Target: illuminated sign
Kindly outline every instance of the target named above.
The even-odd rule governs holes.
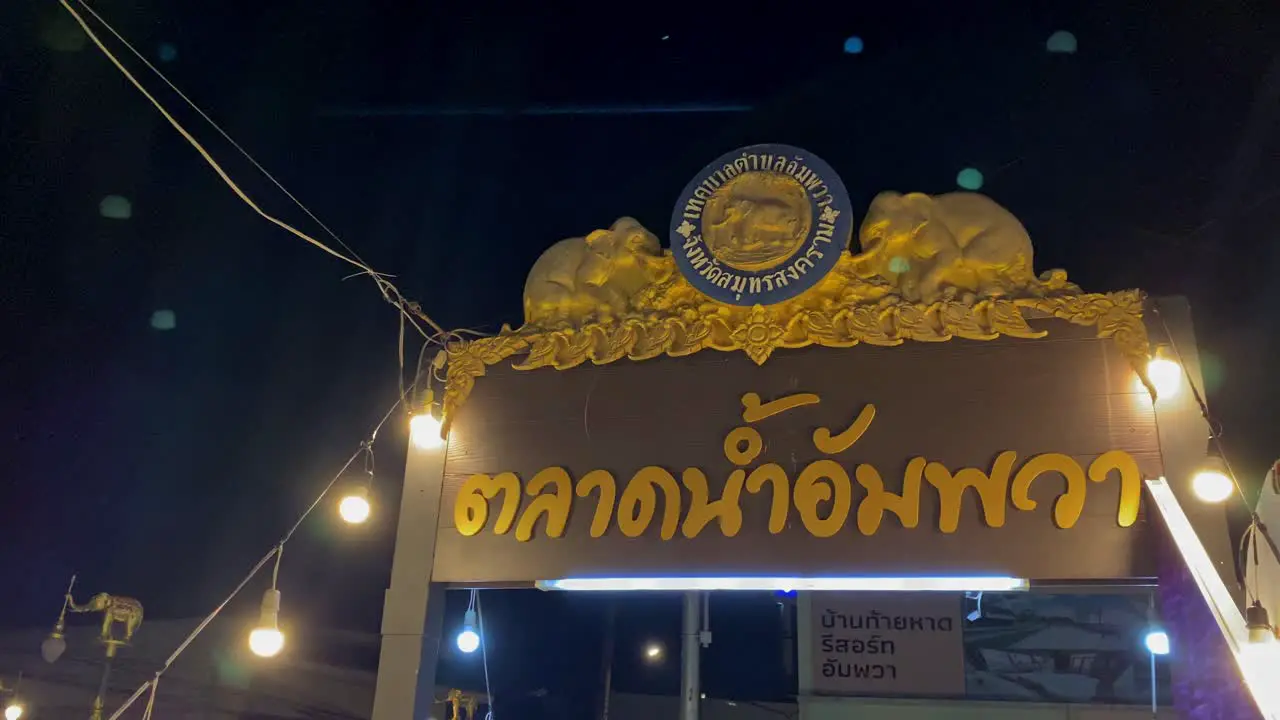
[[[711,354],[532,372],[492,365],[454,418],[447,450],[433,576],[437,582],[536,583],[618,578],[744,578],[759,586],[763,579],[966,577],[1084,580],[1154,577],[1141,501],[1142,480],[1162,472],[1151,399],[1136,386],[1119,347],[1088,329],[1059,325],[1053,342],[1012,339],[980,343],[924,343],[892,348],[807,348],[788,351],[761,367],[744,354]]]
[[[742,493],[769,497],[768,532],[776,536],[785,530],[794,511],[806,533],[816,538],[830,538],[844,530],[851,516],[860,535],[875,535],[888,512],[906,529],[920,525],[921,491],[926,483],[936,491],[940,508],[936,528],[947,535],[957,531],[966,490],[975,490],[986,527],[1003,528],[1010,500],[1018,511],[1035,511],[1038,504],[1029,491],[1037,478],[1055,474],[1066,480],[1065,490],[1053,504],[1053,523],[1062,530],[1074,527],[1083,513],[1089,484],[1115,479],[1121,486],[1115,522],[1127,528],[1137,520],[1143,478],[1137,462],[1126,452],[1112,449],[1095,457],[1085,470],[1073,456],[1053,452],[1034,455],[1018,465],[1018,452],[1000,451],[988,468],[953,469],[919,455],[908,460],[898,493],[889,491],[879,469],[868,463],[858,463],[852,473],[834,458],[852,448],[869,429],[877,412],[874,405],[865,405],[850,426],[836,431],[821,426],[812,432],[812,444],[825,457],[805,464],[792,482],[786,469],[776,461],[760,462],[766,441],[754,423],[821,401],[815,393],[797,393],[765,402],[755,392],[742,396],[742,425],[731,430],[723,439],[723,455],[734,467],[714,500],[706,472],[696,467],[684,468],[678,482],[672,471],[651,464],[636,471],[621,489],[610,471],[595,468],[575,480],[564,467],[545,467],[524,484],[515,473],[475,474],[466,479],[454,500],[454,528],[465,537],[482,532],[490,518],[490,500],[498,500],[491,531],[499,536],[513,531],[516,541],[530,542],[541,520],[547,538],[562,538],[577,501],[595,498],[589,533],[597,539],[614,527],[626,537],[637,538],[650,531],[657,519],[658,537],[665,541],[678,537],[696,538],[713,523],[724,537],[737,537],[743,526]],[[864,493],[855,506],[854,482]]]

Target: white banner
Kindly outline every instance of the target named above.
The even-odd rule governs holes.
[[[965,692],[965,670],[962,631],[963,595],[944,593],[858,593],[810,592],[808,637],[811,692],[828,695],[923,696],[962,696]]]

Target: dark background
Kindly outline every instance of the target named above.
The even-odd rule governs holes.
[[[900,3],[601,5],[589,13],[516,4],[279,2],[166,3],[99,0],[93,6],[154,61],[163,42],[178,54],[159,67],[359,252],[445,326],[487,328],[519,320],[523,276],[543,247],[630,214],[660,229],[682,184],[710,158],[744,144],[775,141],[804,147],[838,169],[857,208],[883,189],[948,191],[966,165],[986,174],[985,191],[1018,215],[1032,232],[1039,268],[1064,267],[1090,291],[1131,287],[1191,297],[1205,358],[1210,400],[1243,481],[1255,485],[1277,452],[1275,421],[1280,201],[1278,7],[1271,3]],[[0,6],[0,264],[1,564],[7,582],[0,608],[9,624],[51,623],[68,576],[79,571],[82,590],[137,595],[154,618],[203,615],[229,590],[323,486],[397,396],[396,316],[365,278],[342,280],[349,268],[253,215],[49,0]],[[389,561],[405,429],[398,415],[378,439],[379,500],[374,523],[355,532],[337,525],[328,507],[303,527],[281,568],[287,613],[308,621],[376,632]],[[560,596],[493,594],[489,607],[496,693],[591,686],[598,663],[598,601]],[[317,235],[319,230],[135,61],[125,60],[263,206]],[[708,693],[770,694],[764,642],[721,635],[706,663]],[[653,601],[624,611],[619,646],[649,633],[675,633],[675,602]],[[762,628],[776,611],[770,598],[725,605]],[[660,678],[619,670],[619,687],[671,687],[677,677],[670,663]],[[112,193],[132,200],[131,220],[103,219],[97,203]],[[1049,55],[1044,41],[1060,28],[1080,39],[1075,55]],[[174,331],[153,331],[148,318],[162,307],[177,312]],[[750,106],[747,112],[673,112],[686,104]],[[452,659],[442,672],[476,678],[477,662]],[[855,33],[867,43],[863,54],[844,55],[842,41]],[[251,613],[261,587],[254,583],[235,607]],[[538,105],[576,112],[521,114]]]

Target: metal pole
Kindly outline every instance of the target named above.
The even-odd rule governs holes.
[[[1152,718],[1158,717],[1158,699],[1157,690],[1156,667],[1156,659],[1154,653],[1149,653],[1150,657],[1151,691],[1151,698]]]
[[[1151,688],[1151,704],[1153,720],[1157,717],[1158,710],[1157,697],[1156,657],[1154,652],[1149,652],[1150,662]],[[1148,611],[1148,623],[1149,627],[1157,627],[1156,621],[1155,594],[1153,591],[1149,596]]]
[[[108,686],[112,660],[116,653],[117,644],[113,642],[107,642],[106,657],[104,664],[98,691],[94,701],[91,713],[91,720],[102,720],[104,705],[104,700]]]
[[[616,618],[616,601],[610,599],[607,610],[606,627],[603,654],[604,677],[603,686],[603,695],[601,709],[601,720],[608,720],[612,686],[612,672],[615,652],[614,641]]]
[[[781,656],[785,679],[789,684],[795,674],[794,660],[795,650],[795,639],[792,633],[792,608],[790,596],[783,596],[779,602],[781,631],[782,631],[781,650]]]
[[[700,646],[701,593],[696,591],[685,592],[683,609],[681,662],[682,668],[680,720],[698,720],[700,699]]]

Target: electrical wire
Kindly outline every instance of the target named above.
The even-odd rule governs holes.
[[[1258,561],[1256,537],[1252,523],[1242,534],[1238,546],[1236,558],[1238,572],[1237,577],[1238,582],[1246,594],[1246,600],[1251,601],[1258,599],[1256,589],[1250,587],[1248,583],[1248,573],[1247,568],[1251,558],[1256,570]],[[1255,573],[1255,586],[1257,579]]]
[[[332,256],[358,268],[375,282],[384,299],[398,309],[402,316],[425,338],[431,339],[416,322],[420,319],[439,335],[444,335],[445,329],[425,314],[417,303],[407,300],[395,286],[385,278],[391,277],[375,270],[358,258],[340,252],[263,210],[248,196],[203,146],[136,78],[106,46],[68,0],[59,0],[60,4],[69,12],[94,44],[126,78],[161,114],[169,123],[197,152],[235,194],[261,217]],[[137,56],[142,57],[132,46],[99,15],[82,0],[75,0]],[[176,91],[176,87],[144,58],[144,63]],[[250,157],[251,162],[279,187],[283,190],[283,186]],[[197,106],[197,111],[226,137],[230,138]],[[316,218],[286,189],[286,194],[310,216]],[[179,95],[191,106],[196,107],[192,101],[179,91]],[[249,154],[232,141],[242,154]],[[339,243],[350,252],[348,247],[338,239]],[[323,227],[328,228],[316,220]]]
[[[363,259],[265,168],[200,107],[193,101],[160,70],[155,66],[92,7],[83,0],[76,0],[77,4],[105,28],[141,62],[159,78],[194,111],[199,115],[247,160],[313,221],[341,246],[351,256],[362,263]]]
[[[276,544],[262,557],[228,595],[212,612],[207,615],[166,660],[151,680],[144,682],[108,719],[117,720],[147,689],[152,689],[152,702],[154,698],[154,690],[163,674],[171,667],[176,660],[204,630],[263,568],[274,557],[276,561],[272,574],[272,588],[276,587],[280,559],[285,544],[353,464],[357,458],[370,451],[378,432],[401,404],[399,397],[377,424],[371,434],[369,440],[361,442],[360,446],[347,460],[314,500]]]
[[[384,300],[396,307],[400,315],[398,346],[400,396],[369,437],[350,458],[278,542],[254,567],[226,599],[215,608],[178,647],[152,679],[140,687],[110,718],[115,720],[150,687],[151,692],[143,717],[150,718],[160,677],[189,645],[264,566],[273,556],[276,560],[272,575],[272,588],[276,586],[279,565],[284,546],[361,453],[366,455],[366,470],[371,472],[372,446],[378,431],[398,406],[408,403],[408,394],[413,389],[404,387],[405,323],[411,325],[425,340],[419,359],[419,372],[425,348],[432,344],[445,345],[449,339],[461,339],[461,334],[483,335],[473,330],[447,331],[427,315],[417,303],[406,299],[398,288],[388,280],[392,275],[376,271],[250,154],[90,6],[83,0],[75,1],[209,124],[260,172],[338,244],[347,254],[340,252],[265,211],[248,196],[204,147],[139,81],[105,45],[85,20],[67,0],[58,0],[94,44],[122,74],[199,154],[239,199],[264,219],[332,256],[359,269],[358,275],[368,275],[375,283]],[[417,324],[419,319],[435,332],[430,336]],[[488,674],[486,661],[486,692],[488,692]],[[439,379],[433,366],[432,379]],[[413,385],[417,385],[420,372],[415,377]]]
[[[794,720],[795,714],[776,708],[764,703],[755,701],[736,701],[760,710],[769,712],[791,720]],[[734,701],[725,701],[729,703]]]
[[[421,359],[427,347],[438,344],[445,347],[450,340],[462,341],[463,335],[484,336],[483,332],[467,329],[447,331],[425,314],[417,303],[407,300],[396,286],[387,279],[394,275],[375,271],[353,249],[260,163],[242,146],[105,19],[83,0],[74,0],[188,105],[287,197],[351,256],[346,257],[280,220],[265,213],[237,186],[199,142],[150,94],[97,37],[66,0],[60,0],[103,53],[197,151],[238,196],[261,216],[332,255],[362,270],[344,279],[366,274],[374,281],[384,299],[399,310],[399,322],[397,342],[398,382],[402,402],[408,407],[410,403],[405,388],[405,324],[410,324],[424,339],[415,380],[420,377]],[[416,318],[431,326],[434,334],[428,335],[418,324]],[[433,369],[433,378],[443,381]]]
[[[490,676],[487,661],[487,634],[485,630],[484,617],[478,590],[473,590],[471,600],[475,607],[480,638],[480,644],[482,664],[484,675],[485,691],[488,708],[486,715],[486,720],[494,720],[494,700],[491,689]]]
[[[1207,404],[1178,348],[1167,322],[1160,311],[1158,302],[1153,302],[1152,309],[1162,326],[1166,340],[1184,374],[1186,380],[1203,418],[1209,426],[1210,440],[1218,454],[1237,493],[1250,515],[1252,531],[1262,536],[1275,559],[1280,563],[1280,550],[1267,527],[1262,521],[1255,508],[1249,504],[1248,498],[1227,458],[1222,441],[1222,427],[1210,414]]]

